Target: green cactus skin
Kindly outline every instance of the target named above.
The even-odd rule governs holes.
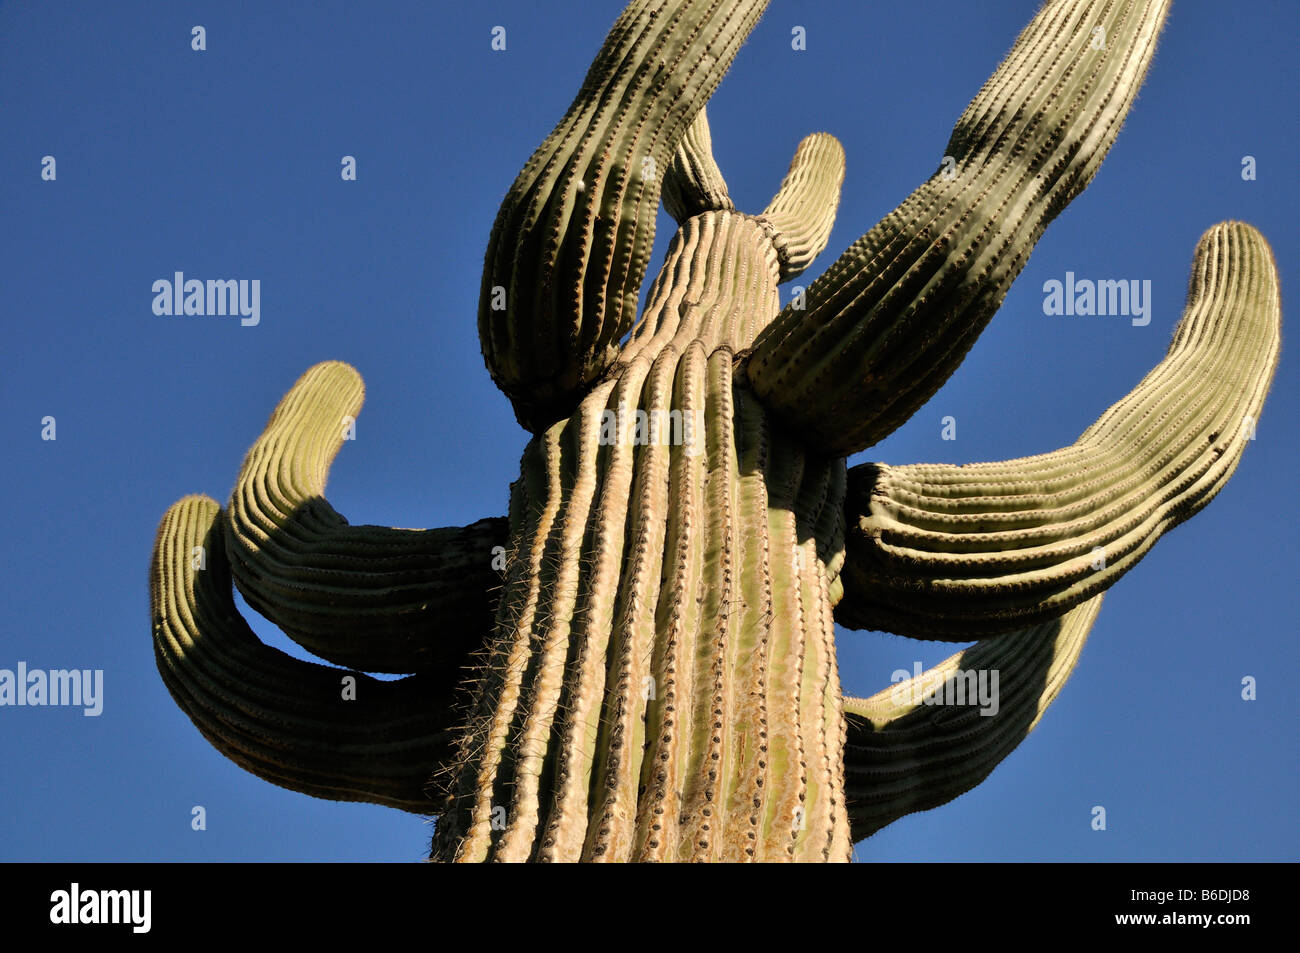
[[[1280,353],[1280,297],[1271,250],[1254,228],[1230,221],[1211,228],[1197,244],[1185,311],[1164,360],[1126,397],[1114,405],[1071,446],[1052,453],[1005,462],[964,465],[856,466],[849,473],[849,510],[861,515],[848,535],[844,601],[837,608],[837,621],[852,628],[858,622],[917,637],[963,640],[1053,618],[1106,588],[1131,569],[1167,529],[1191,517],[1209,502],[1235,470],[1260,414]]]
[[[689,125],[708,100],[767,4],[767,0],[634,0],[615,23],[566,115],[524,166],[501,206],[488,243],[479,312],[479,328],[485,360],[495,382],[510,397],[521,425],[532,432],[572,412],[577,395],[615,360],[618,344],[634,324],[641,285],[652,248],[662,177]],[[494,310],[495,288],[504,289],[506,308]]]
[[[486,365],[532,435],[505,516],[432,531],[349,526],[323,499],[326,473],[364,396],[359,376],[340,361],[313,366],[289,391],[247,457],[226,510],[206,497],[185,497],[163,517],[151,569],[154,644],[160,671],[177,702],[218,750],[262,778],[318,797],[371,801],[438,817],[430,858],[449,861],[848,860],[852,843],[909,812],[936,807],[978,784],[1036,725],[1075,665],[1106,591],[1169,529],[1203,507],[1235,470],[1279,359],[1280,302],[1273,254],[1256,230],[1235,221],[1211,227],[1196,249],[1186,312],[1165,360],[1070,447],[1034,458],[966,466],[846,466],[845,457],[888,435],[947,379],[993,314],[1049,221],[1090,182],[1134,99],[1167,12],[1168,0],[1050,0],[960,119],[948,146],[954,176],[941,169],[809,287],[803,309],[779,307],[777,286],[801,273],[827,244],[845,172],[841,146],[824,132],[804,139],[776,196],[760,215],[737,212],[712,154],[704,105],[766,4],[715,0],[634,0],[613,29],[567,115],[529,161],[504,201],[487,249],[478,326]],[[999,712],[919,704],[898,685],[867,699],[841,697],[832,624],[977,643],[921,676],[922,683],[960,669],[999,671]],[[339,704],[340,670],[294,660],[259,643],[234,610],[231,580],[252,604],[320,658],[362,670],[413,673],[398,682],[365,682],[366,708]],[[632,326],[660,195],[679,227],[636,327]]]
[[[612,375],[594,388],[572,416],[536,436],[526,450],[510,509],[527,514],[514,539],[491,651],[452,783],[453,803],[440,819],[435,852],[446,859],[558,860],[842,858],[850,849],[838,754],[842,732],[830,599],[816,541],[842,538],[843,462],[809,455],[797,441],[771,427],[767,413],[734,373],[734,355],[776,310],[780,260],[766,228],[741,213],[716,211],[690,218],[675,237],[641,323]],[[628,419],[636,408],[700,419],[695,442],[600,442],[605,410]],[[504,832],[493,828],[493,811],[506,806]]]
[[[847,732],[844,754],[847,795],[851,803],[852,837],[857,842],[904,815],[940,806],[981,782],[1037,724],[1074,668],[1104,597],[1098,594],[1055,620],[1025,629],[984,639],[971,648],[950,657],[919,676],[886,689],[867,699],[844,698]],[[999,671],[999,710],[994,717],[983,716],[976,706],[929,706],[915,703],[914,686],[923,692],[956,668],[966,672]]]
[[[702,108],[678,145],[668,174],[664,178],[662,196],[665,209],[679,224],[696,215],[708,211],[734,211],[735,207],[722,174],[713,158],[710,132],[705,108]]]
[[[449,757],[452,742],[448,712],[457,682],[445,671],[416,674],[390,683],[356,673],[355,699],[343,701],[343,670],[297,660],[260,642],[240,616],[233,600],[221,508],[212,498],[190,495],[170,507],[161,524],[151,562],[151,599],[154,622],[153,640],[158,667],[172,696],[214,747],[241,767],[280,786],[322,798],[372,802],[416,812],[428,809],[426,789],[430,765]]]
[[[788,306],[758,340],[747,374],[758,395],[776,415],[823,450],[846,456],[872,446],[908,419],[951,375],[995,312],[1046,226],[1091,180],[1117,134],[1153,53],[1169,2],[1078,2],[1046,4],[958,121],[944,153],[955,161],[949,173],[942,167],[808,287],[804,310]],[[1097,36],[1103,36],[1105,49],[1093,49]]]
[[[246,601],[309,652],[336,664],[369,672],[406,673],[461,663],[466,652],[482,645],[482,635],[491,625],[500,576],[492,567],[492,548],[508,542],[508,519],[489,518],[463,528],[409,530],[349,525],[323,498],[327,469],[343,443],[346,422],[357,418],[365,391],[357,371],[342,362],[326,362],[309,370],[276,409],[263,435],[248,453],[229,504],[226,541],[236,582]]]

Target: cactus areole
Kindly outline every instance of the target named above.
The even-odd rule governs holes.
[[[1271,249],[1252,227],[1231,221],[1210,227],[1196,247],[1185,313],[1164,361],[1070,446],[1035,457],[967,466],[845,464],[899,426],[949,378],[995,311],[1048,223],[1088,184],[1118,132],[1152,57],[1169,2],[1050,0],[956,123],[941,167],[783,310],[777,286],[800,274],[827,244],[844,176],[844,152],[829,134],[806,137],[770,205],[757,215],[736,210],[712,154],[704,106],[767,4],[765,0],[633,0],[611,30],[569,111],[524,167],[501,206],[487,246],[478,323],[486,366],[531,435],[506,514],[462,527],[419,531],[349,525],[322,497],[327,470],[364,398],[360,376],[343,362],[313,366],[287,394],[247,457],[228,505],[191,495],[166,512],[150,574],[158,667],[175,700],[219,751],[270,782],[319,797],[376,802],[436,817],[432,860],[848,860],[852,843],[907,813],[940,805],[980,782],[1035,725],[1073,668],[1106,589],[1136,564],[1163,532],[1204,507],[1237,467],[1279,358],[1280,298]],[[832,624],[977,644],[911,681],[862,700],[841,696]],[[262,644],[234,610],[232,581],[251,605],[318,657],[359,672],[407,673],[397,682],[359,676],[355,702],[339,702],[339,668],[297,661]],[[918,692],[960,669],[999,673],[997,710],[918,704]],[[639,319],[636,310],[661,200],[679,226]]]

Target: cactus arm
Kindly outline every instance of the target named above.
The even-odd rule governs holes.
[[[326,362],[310,368],[281,401],[260,438],[247,454],[229,504],[226,541],[236,584],[249,605],[272,621],[303,647],[327,661],[368,672],[406,673],[462,663],[467,653],[481,646],[491,627],[500,575],[493,568],[493,547],[509,543],[507,518],[488,518],[463,527],[416,530],[350,525],[323,497],[328,468],[344,441],[345,417],[356,418],[364,396],[361,378],[353,368],[341,362]]]
[[[938,807],[979,784],[1033,730],[1073,670],[1104,596],[1096,595],[1055,620],[985,640],[913,678],[893,685],[866,699],[845,698],[847,732],[844,758],[849,817],[853,841],[859,841],[908,813]],[[972,699],[970,673],[984,673],[985,699]]]
[[[701,109],[678,145],[672,162],[664,175],[662,194],[665,209],[679,225],[696,215],[709,211],[734,211],[735,207],[730,196],[726,182],[712,154],[712,141],[705,109]]]
[[[520,424],[534,433],[571,412],[582,392],[614,359],[618,343],[634,323],[641,284],[652,248],[662,177],[688,127],[709,98],[766,6],[767,0],[634,0],[615,23],[566,115],[528,161],[501,205],[487,247],[479,311],[479,331],[484,359],[495,382],[511,400]]]
[[[161,522],[151,560],[151,606],[154,650],[158,668],[175,701],[216,749],[246,770],[279,786],[325,799],[372,802],[417,813],[432,813],[435,806],[424,790],[430,774],[451,756],[449,713],[455,687],[454,673],[422,674],[391,682],[295,659],[260,642],[234,606],[219,504],[205,496],[189,496],[171,505]],[[355,697],[345,700],[343,677],[356,678]],[[203,563],[195,559],[196,547],[202,547]]]
[[[846,560],[840,576],[846,594],[835,610],[836,621],[851,628],[882,629],[912,636],[962,641],[1047,620],[1105,590],[1136,564],[1164,532],[1202,509],[1231,477],[1252,435],[1279,358],[1281,313],[1277,271],[1269,245],[1253,227],[1229,221],[1208,229],[1196,247],[1186,307],[1164,360],[1069,447],[1048,454],[996,463],[891,467],[867,464],[851,468],[846,503]]]
[[[1054,0],[1044,6],[956,124],[945,153],[953,159],[850,248],[808,289],[803,311],[789,304],[758,339],[746,370],[756,393],[777,416],[821,452],[844,457],[876,443],[911,416],[953,372],[998,307],[1049,222],[1089,183],[1118,132],[1151,59],[1169,0],[1128,0],[1102,5],[1081,0]]]
[[[757,218],[773,241],[780,261],[780,282],[795,278],[824,250],[834,223],[845,171],[844,151],[838,140],[826,133],[809,134],[799,145],[779,190],[766,209]],[[672,163],[664,175],[663,194],[665,209],[680,225],[693,216],[710,211],[734,211],[735,207],[729,195],[726,183],[712,155],[711,138],[705,110],[701,110],[678,146]]]
[[[845,172],[844,150],[838,140],[826,133],[813,133],[800,142],[779,191],[759,218],[774,230],[774,240],[781,263],[780,281],[788,281],[802,273],[825,248],[835,219]]]

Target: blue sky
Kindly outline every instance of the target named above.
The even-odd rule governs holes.
[[[483,248],[498,204],[518,170],[566,109],[621,0],[550,3],[489,1],[477,4],[366,3],[7,3],[0,7],[0,275],[5,353],[0,379],[3,616],[0,667],[103,669],[104,713],[94,719],[68,708],[0,708],[0,860],[421,860],[431,831],[423,819],[377,806],[324,802],[263,783],[215,753],[170,699],[155,668],[149,629],[148,558],[159,517],[179,496],[201,491],[225,502],[243,456],[284,391],[313,362],[348,360],[367,380],[367,404],[330,477],[329,500],[354,523],[446,527],[502,513],[526,437],[482,365],[475,320]],[[1049,228],[999,312],[955,376],[907,425],[860,457],[893,463],[994,461],[1065,446],[1161,358],[1182,308],[1193,247],[1206,227],[1230,217],[1253,223],[1272,244],[1282,274],[1284,354],[1254,442],[1221,495],[1110,590],[1075,673],[1038,728],[979,788],[937,810],[907,817],[856,847],[859,860],[1300,860],[1293,674],[1298,670],[1295,422],[1300,403],[1287,309],[1297,250],[1295,3],[1176,1],[1146,84],[1098,178]],[[844,143],[849,165],[837,226],[813,276],[935,170],[953,123],[1038,7],[1034,0],[797,4],[775,0],[709,105],[716,154],[740,209],[757,213],[770,199],[801,136],[825,129]],[[261,321],[153,315],[151,284],[180,270],[189,276],[261,279]],[[1043,315],[1042,283],[1065,274],[1152,281],[1152,322]],[[841,679],[847,694],[868,694],[888,685],[891,671],[945,658],[956,646],[840,630]],[[265,640],[304,656],[270,625],[248,613]],[[358,181],[340,180],[341,156],[357,157]],[[190,50],[193,25],[206,27],[207,51]],[[1106,807],[1108,830],[1090,829],[1092,806]],[[190,830],[192,806],[206,807],[207,830]],[[1258,678],[1258,700],[1239,697],[1245,675]],[[957,440],[940,439],[943,416],[957,417]],[[507,50],[489,48],[494,25],[506,26]],[[794,25],[806,27],[807,50],[790,49]],[[661,214],[655,266],[672,233]],[[43,417],[56,417],[57,440],[41,440]],[[1244,155],[1256,156],[1257,179],[1241,178]],[[55,156],[57,179],[40,178],[45,155]]]

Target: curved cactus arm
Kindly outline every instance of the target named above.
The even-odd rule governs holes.
[[[1055,620],[983,641],[917,676],[896,684],[866,699],[846,698],[845,779],[852,838],[856,842],[909,813],[938,807],[979,784],[1036,726],[1074,668],[1104,596],[1097,595]]]
[[[364,388],[358,372],[343,362],[325,362],[308,369],[279,404],[260,438],[248,452],[229,503],[226,540],[236,584],[248,603],[302,646],[327,661],[368,672],[408,673],[461,664],[468,652],[482,646],[492,626],[500,573],[493,568],[495,546],[501,563],[509,537],[506,517],[484,519],[468,526],[421,530],[349,525],[323,497],[328,470],[363,402]]]
[[[995,312],[1046,226],[1090,181],[1117,134],[1152,57],[1169,0],[1124,0],[1103,4],[1085,0],[1054,0],[1044,6],[956,124],[940,169],[897,208],[849,248],[807,291],[806,300],[788,305],[758,339],[746,370],[757,394],[770,409],[818,449],[845,457],[877,442],[911,416],[950,376]]]
[[[1280,297],[1274,257],[1263,237],[1249,225],[1230,221],[1210,228],[1196,246],[1186,309],[1163,361],[1070,446],[1052,453],[1003,462],[967,465],[859,466],[850,469],[846,508],[846,560],[840,576],[845,594],[835,610],[836,621],[853,628],[882,629],[912,636],[964,641],[1050,619],[1111,586],[1141,559],[1165,531],[1196,514],[1230,478],[1254,432],[1280,353]]]
[[[780,281],[788,281],[801,274],[825,248],[834,223],[845,173],[844,149],[836,138],[826,133],[813,133],[800,143],[779,191],[759,218],[775,231],[774,240],[780,261]]]
[[[216,749],[246,770],[285,788],[327,799],[378,803],[417,813],[432,813],[435,806],[424,790],[429,776],[453,754],[448,730],[455,677],[416,674],[392,683],[296,659],[261,643],[240,616],[233,602],[230,574],[224,551],[223,515],[214,499],[191,495],[172,505],[162,519],[151,559],[151,605],[154,649],[158,668],[175,701]],[[357,680],[349,692],[344,677]]]
[[[845,171],[844,151],[837,139],[827,133],[815,133],[803,138],[775,197],[757,219],[772,237],[780,263],[780,280],[784,282],[797,276],[824,250],[834,223]],[[702,108],[680,142],[672,163],[664,175],[663,198],[665,209],[680,225],[703,212],[736,210],[721,172],[714,160],[706,111]]]
[[[665,172],[662,189],[662,196],[665,209],[680,225],[693,216],[709,211],[734,211],[735,207],[724,178],[712,154],[712,141],[705,109],[701,109],[678,145],[671,164]]]
[[[570,412],[580,392],[608,366],[636,316],[640,287],[652,249],[662,178],[690,124],[703,107],[766,6],[767,0],[633,0],[615,23],[568,112],[523,168],[503,201],[488,241],[478,317],[483,357],[496,383],[511,400],[522,427],[535,432]]]

